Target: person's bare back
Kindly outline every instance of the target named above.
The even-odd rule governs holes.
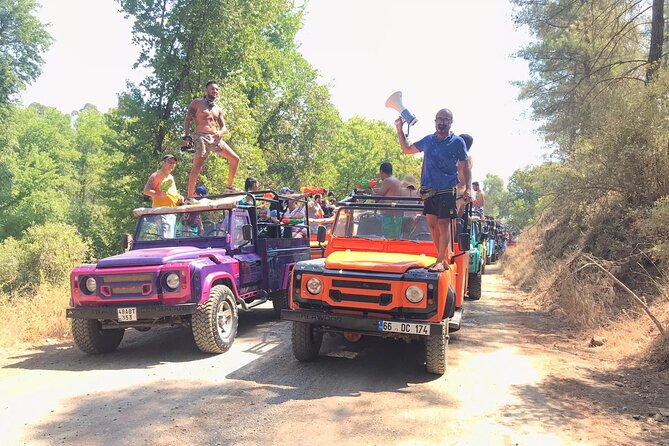
[[[402,189],[401,181],[394,176],[390,176],[385,178],[379,191],[379,195],[396,197],[403,196]]]

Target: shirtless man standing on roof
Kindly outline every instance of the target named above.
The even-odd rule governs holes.
[[[222,110],[214,103],[219,96],[219,85],[214,81],[209,81],[205,87],[205,95],[201,98],[194,99],[189,106],[184,123],[184,144],[195,149],[192,168],[189,174],[187,196],[192,198],[198,177],[202,170],[204,161],[212,150],[229,161],[229,170],[225,193],[240,192],[233,184],[234,178],[240,158],[221,138],[228,130],[224,121]],[[190,137],[191,123],[194,119],[196,133],[195,137]]]

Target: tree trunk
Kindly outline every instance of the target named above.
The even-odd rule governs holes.
[[[651,81],[655,72],[658,68],[662,55],[664,35],[664,27],[665,23],[664,16],[664,0],[653,0],[652,13],[651,39],[648,59],[649,67],[646,73],[646,80],[647,82]]]

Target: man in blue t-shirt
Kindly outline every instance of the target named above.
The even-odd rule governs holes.
[[[436,271],[442,271],[447,268],[446,261],[451,239],[451,218],[457,218],[455,189],[458,182],[458,161],[464,161],[468,159],[465,142],[461,137],[454,134],[450,130],[453,119],[452,111],[446,109],[442,109],[437,112],[435,120],[435,133],[427,136],[414,144],[410,144],[404,135],[402,118],[398,118],[395,123],[401,148],[404,154],[424,153],[421,177],[421,188],[424,192],[429,190],[429,197],[425,198],[424,209],[430,232],[438,252],[436,262],[430,269]],[[463,199],[468,203],[471,193],[471,172],[468,163],[462,163],[465,189],[463,193]]]

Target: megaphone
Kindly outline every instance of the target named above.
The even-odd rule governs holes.
[[[411,113],[402,103],[402,95],[401,91],[397,91],[390,95],[385,103],[386,108],[391,108],[397,111],[400,115],[403,121],[403,122],[407,123],[409,127],[414,125],[417,121],[416,116]]]

